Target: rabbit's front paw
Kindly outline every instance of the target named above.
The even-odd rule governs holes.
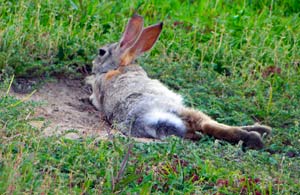
[[[98,110],[100,110],[100,103],[98,102],[96,97],[94,93],[89,97],[89,99],[90,103]]]

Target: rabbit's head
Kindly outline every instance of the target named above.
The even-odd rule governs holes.
[[[93,61],[93,65],[92,72],[95,74],[102,74],[107,72],[111,70],[114,70],[121,66],[125,66],[130,64],[134,61],[136,57],[145,52],[151,49],[154,44],[158,38],[160,34],[162,29],[163,23],[159,23],[155,25],[150,26],[146,28],[143,28],[143,19],[140,15],[135,14],[129,21],[121,39],[118,43],[109,44],[99,49],[97,57]]]

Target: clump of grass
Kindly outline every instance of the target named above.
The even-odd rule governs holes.
[[[220,1],[182,2],[175,0],[162,3],[156,0],[113,3],[105,1],[100,3],[96,1],[67,1],[63,2],[49,1],[22,1],[2,2],[1,7],[0,56],[0,68],[13,67],[15,75],[28,77],[53,74],[74,72],[82,67],[90,64],[98,46],[113,41],[117,41],[130,15],[135,11],[146,17],[147,22],[151,23],[155,21],[164,20],[166,29],[162,38],[168,52],[172,51],[183,60],[187,58],[194,64],[215,64],[215,68],[223,72],[227,66],[249,64],[249,60],[241,59],[247,57],[253,60],[251,56],[255,56],[256,61],[264,64],[266,61],[277,62],[282,61],[278,58],[287,59],[280,54],[288,54],[290,48],[292,60],[287,62],[292,63],[297,53],[296,43],[297,33],[297,14],[300,9],[296,1],[239,1],[233,6],[230,1],[224,0]],[[238,51],[242,46],[245,53]],[[158,47],[160,53],[165,51]],[[251,64],[256,63],[250,60]],[[280,47],[286,43],[285,47]]]

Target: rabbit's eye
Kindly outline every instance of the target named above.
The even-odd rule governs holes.
[[[104,56],[106,54],[106,50],[102,49],[99,49],[99,56]]]

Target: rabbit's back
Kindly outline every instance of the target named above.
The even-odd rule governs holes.
[[[104,91],[102,92],[103,96],[103,110],[107,118],[111,123],[116,122],[121,130],[127,131],[131,128],[133,136],[144,137],[149,137],[149,135],[145,135],[145,128],[151,126],[155,126],[161,130],[166,129],[179,128],[174,131],[179,131],[184,134],[185,128],[183,123],[177,114],[183,107],[183,101],[181,96],[173,92],[157,80],[150,79],[142,68],[134,65],[126,67],[123,73],[112,78],[108,81],[103,78],[104,85],[103,87]],[[155,135],[150,137],[157,137]]]

